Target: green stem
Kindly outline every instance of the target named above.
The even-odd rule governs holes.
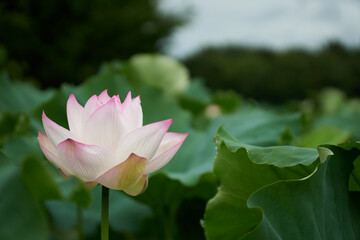
[[[109,189],[103,186],[102,187],[102,200],[101,219],[101,240],[108,240],[109,238]]]

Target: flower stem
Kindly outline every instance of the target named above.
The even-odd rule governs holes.
[[[109,190],[107,187],[103,186],[102,187],[102,200],[101,219],[101,240],[108,240],[109,238]]]

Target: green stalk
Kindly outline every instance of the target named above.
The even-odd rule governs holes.
[[[101,219],[101,240],[108,240],[109,238],[109,190],[107,187],[103,186],[102,187],[102,200]]]

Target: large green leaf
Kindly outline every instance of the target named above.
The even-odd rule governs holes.
[[[29,136],[17,136],[10,138],[7,143],[3,146],[3,150],[7,157],[13,161],[15,165],[20,165],[25,158],[31,156],[36,156],[40,158],[44,155],[43,154],[40,148],[37,140],[35,136],[27,137]]]
[[[42,201],[50,199],[62,199],[62,197],[59,186],[57,184],[53,176],[51,171],[37,158],[33,157],[27,157],[23,162],[21,167],[21,171],[22,177],[25,183],[32,192],[38,201]]]
[[[1,146],[8,141],[11,137],[19,135],[24,135],[28,134],[30,127],[30,121],[28,116],[24,113],[16,113],[16,114],[4,111],[0,113],[0,146]]]
[[[349,190],[352,191],[356,191],[360,192],[360,157],[358,157],[354,162],[354,168],[350,176],[349,183]]]
[[[258,189],[265,186],[281,180],[298,179],[305,177],[313,172],[317,163],[318,153],[316,149],[302,148],[289,146],[279,147],[256,147],[247,145],[240,142],[225,132],[223,128],[220,128],[215,139],[218,150],[214,166],[214,173],[219,177],[221,184],[219,191],[214,198],[209,201],[206,209],[204,227],[208,239],[237,239],[257,227],[262,218],[262,214],[260,209],[252,209],[248,208],[247,203],[248,198]]]
[[[12,113],[25,112],[30,113],[32,110],[42,103],[48,100],[53,94],[52,90],[41,91],[36,88],[30,84],[22,82],[11,82],[7,74],[3,72],[4,73],[0,73],[0,86],[1,84],[0,92],[0,111],[5,111],[3,110],[14,112]]]
[[[325,115],[316,120],[313,127],[332,126],[350,132],[351,136],[356,137],[358,140],[360,137],[360,127],[359,123],[360,119],[360,111],[340,111],[333,114]]]
[[[218,105],[221,109],[222,112],[226,113],[230,113],[235,111],[239,106],[241,102],[240,96],[235,92],[233,91],[219,91],[215,93],[213,97],[213,103]]]
[[[207,104],[211,102],[211,93],[209,89],[207,88],[206,87],[203,80],[201,79],[192,79],[189,84],[186,90],[183,94],[184,97],[194,99],[192,100],[197,100],[203,103],[203,104]]]
[[[360,152],[357,145],[355,150],[345,150],[339,147],[331,146],[323,146],[318,153],[313,149],[284,146],[263,148],[244,145],[220,129],[217,138],[218,153],[214,168],[215,174],[220,178],[221,188],[215,197],[208,202],[205,218],[205,229],[208,239],[355,239],[359,238],[360,211],[356,206],[360,199],[359,192],[348,193],[349,177],[353,167],[353,161],[359,156]],[[347,144],[348,149],[355,146]],[[322,161],[315,161],[319,156]]]
[[[302,135],[299,139],[295,141],[295,145],[302,147],[310,147],[315,148],[320,145],[325,144],[337,144],[346,141],[351,136],[350,132],[342,130],[333,126],[325,126],[313,129],[312,129],[308,132]]]
[[[248,144],[264,146],[276,145],[281,139],[282,134],[286,131],[290,131],[291,135],[299,135],[301,128],[301,115],[297,113],[293,114],[280,114],[272,110],[268,110],[248,105],[243,105],[239,111],[229,114],[222,115],[213,120],[209,128],[215,133],[220,125],[224,125],[224,128],[234,136],[243,142]]]
[[[360,155],[354,162],[354,168],[350,176],[349,183],[349,190],[352,191],[356,191],[360,192]],[[355,148],[359,150],[360,150],[360,142],[358,141],[356,142],[352,141],[348,141],[350,142],[346,142],[339,145],[342,148],[348,150]]]
[[[359,150],[347,151],[335,146],[327,146],[334,154],[327,159],[324,163],[320,165],[315,173],[308,178],[300,181],[294,181],[280,182],[264,188],[260,190],[251,196],[248,202],[249,207],[259,207],[263,212],[263,220],[260,226],[253,232],[244,239],[318,239],[355,240],[360,238],[360,211],[359,207],[360,197],[359,193],[352,193],[348,192],[348,186],[349,176],[353,166],[353,162],[360,152]]]
[[[75,177],[65,178],[58,179],[58,184],[60,184],[60,188],[62,193],[63,200],[67,200],[72,202],[76,204],[81,207],[86,208],[91,204],[92,200],[92,196],[89,190],[85,186],[81,180]]]
[[[15,240],[29,239],[30,240],[43,240],[48,239],[48,228],[45,216],[45,213],[40,205],[36,200],[20,176],[18,169],[10,160],[6,158],[4,154],[0,152],[0,224],[0,239]]]
[[[211,95],[208,90],[200,79],[195,79],[190,82],[190,83],[186,90],[181,96],[179,99],[182,108],[189,110],[194,116],[197,116],[201,114],[204,110],[207,105],[211,103]]]

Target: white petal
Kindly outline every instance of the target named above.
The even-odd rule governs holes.
[[[124,161],[128,158],[131,153],[134,153],[139,156],[148,159],[148,160],[152,158],[156,152],[165,134],[172,123],[172,119],[154,123],[142,127],[135,130],[122,139],[116,151],[116,155],[120,163]]]
[[[93,95],[86,103],[84,107],[84,113],[83,120],[83,124],[85,124],[90,116],[101,106],[102,106],[101,102],[99,100],[97,95]]]
[[[74,95],[72,94],[71,94],[67,102],[67,115],[69,127],[71,132],[77,136],[80,137],[82,132],[83,122],[82,117],[83,119],[83,113],[84,109],[83,108],[77,101]]]
[[[98,97],[99,101],[103,104],[107,103],[111,98],[110,97],[107,92],[107,89],[103,91]]]
[[[55,148],[61,142],[68,138],[71,138],[76,139],[76,137],[68,130],[60,126],[48,118],[45,114],[45,112],[43,112],[42,119],[43,124],[46,134],[52,143]]]
[[[129,92],[127,96],[122,105],[122,118],[126,119],[126,121],[127,127],[133,130],[142,126],[143,122],[143,115],[142,111],[140,98],[139,96],[133,99],[131,97],[131,92]]]
[[[115,159],[114,154],[112,150],[106,147],[90,145],[83,144],[71,139],[67,139],[58,145],[58,151],[60,160],[65,163],[68,168],[69,173],[76,176],[85,181],[94,181],[109,168],[113,167],[113,163]]]
[[[59,159],[57,151],[54,147],[49,139],[46,134],[39,130],[38,133],[38,140],[40,147],[42,150],[46,158],[55,165],[55,166],[59,168],[63,168],[63,167]]]
[[[161,143],[159,148],[154,157],[154,158],[149,161],[145,171],[146,174],[153,172],[159,169],[169,162],[173,157],[181,146],[184,141],[188,135],[187,133],[183,134],[184,133],[172,133],[170,132],[165,135],[163,140]]]
[[[85,126],[83,134],[83,141],[88,144],[106,146],[115,149],[119,143],[121,138],[127,133],[122,121],[116,98],[113,98],[104,105],[98,108],[89,118]]]

